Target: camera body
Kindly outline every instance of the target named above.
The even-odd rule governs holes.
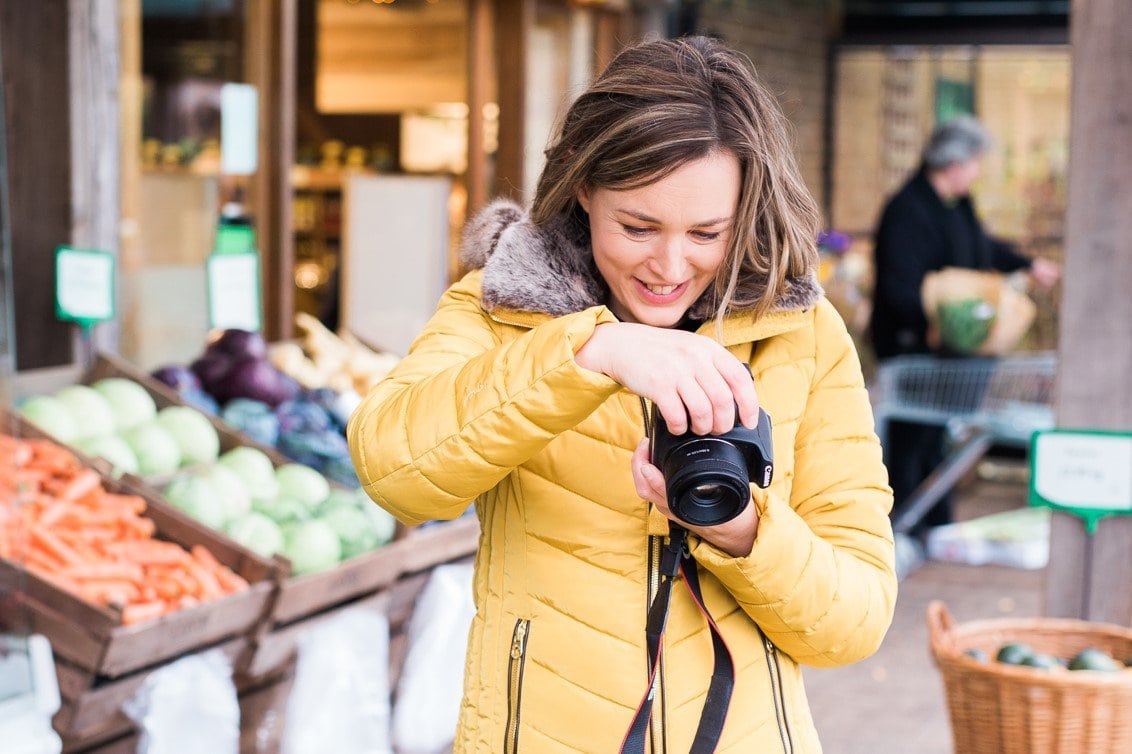
[[[650,448],[652,463],[660,469],[665,479],[668,505],[673,514],[683,522],[697,526],[712,526],[724,523],[737,517],[750,502],[750,482],[764,489],[770,485],[774,473],[770,417],[760,407],[757,425],[753,430],[738,424],[726,434],[702,436],[687,432],[681,435],[671,435],[661,414],[654,405],[651,412]]]

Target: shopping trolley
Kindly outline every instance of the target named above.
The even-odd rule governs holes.
[[[900,421],[945,427],[952,446],[946,458],[911,495],[893,523],[894,532],[904,535],[917,525],[963,476],[981,460],[994,444],[1027,448],[1033,432],[1054,427],[1052,402],[1057,363],[1056,353],[1043,352],[1024,355],[989,358],[943,358],[931,356],[903,356],[884,361],[879,367],[871,391],[878,437],[885,443],[889,421]]]

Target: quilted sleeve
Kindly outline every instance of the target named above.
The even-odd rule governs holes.
[[[375,501],[407,525],[459,516],[476,497],[493,487],[513,469],[538,452],[557,435],[582,421],[620,388],[613,380],[578,366],[573,357],[600,323],[617,321],[605,307],[595,307],[548,321],[503,344],[479,301],[478,273],[471,274],[444,294],[436,312],[406,356],[390,374],[367,395],[351,417],[347,431],[353,461],[364,489]]]
[[[817,666],[848,664],[867,657],[878,648],[892,620],[897,590],[893,537],[888,516],[893,501],[855,348],[840,318],[826,301],[816,309],[816,373],[795,444],[795,474],[790,501],[753,487],[760,517],[755,543],[749,556],[733,558],[704,540],[693,544],[693,557],[720,580],[775,645],[801,663]]]

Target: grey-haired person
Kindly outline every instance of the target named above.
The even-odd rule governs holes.
[[[926,273],[948,267],[994,270],[1005,272],[1027,269],[1034,284],[1049,288],[1060,278],[1060,266],[1053,261],[1022,256],[1010,244],[986,233],[969,192],[981,171],[982,159],[994,140],[974,117],[960,116],[936,127],[924,149],[921,167],[885,206],[875,238],[875,284],[870,329],[872,343],[879,361],[899,355],[937,352],[928,335],[928,324],[919,292]],[[941,428],[893,422],[885,442],[886,456],[897,514],[911,493],[942,460],[943,436]],[[950,507],[946,499],[922,521],[918,529],[950,521]]]

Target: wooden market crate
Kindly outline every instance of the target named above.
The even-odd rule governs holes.
[[[124,626],[117,611],[90,603],[52,584],[14,562],[0,558],[0,586],[18,594],[15,615],[6,618],[48,638],[56,656],[86,672],[89,686],[101,678],[116,678],[229,638],[253,635],[269,617],[277,592],[278,564],[262,558],[175,509],[155,491],[128,477],[116,479],[94,464],[104,488],[115,494],[140,496],[147,504],[143,515],[155,523],[155,538],[176,543],[188,549],[197,544],[206,547],[219,561],[250,583],[247,590],[186,608],[151,621]],[[13,414],[0,410],[0,422],[5,430],[24,438],[51,439],[35,426]]]
[[[390,623],[390,646],[389,650],[390,688],[395,690],[407,652],[407,629],[417,598],[427,583],[429,572],[423,571],[401,578],[387,590],[361,598],[271,632],[261,639],[261,651],[256,653],[256,663],[234,677],[240,702],[240,751],[268,754],[279,752],[285,725],[286,706],[293,683],[298,641],[305,631],[333,618],[344,608],[366,608],[385,613]],[[131,721],[120,712],[122,704],[133,695],[150,674],[145,672],[84,692],[74,701],[66,701],[55,721],[56,729],[64,737],[64,754],[132,754],[137,751],[139,736]],[[238,665],[246,642],[232,640],[219,648]],[[70,685],[67,675],[60,670],[61,689]]]
[[[150,394],[159,410],[171,406],[190,406],[177,392],[132,364],[115,355],[99,353],[90,367],[82,377],[82,384],[90,385],[100,380],[110,378],[125,378],[138,383]],[[222,453],[240,446],[250,446],[265,453],[276,466],[292,462],[275,448],[261,443],[242,433],[216,416],[202,411],[217,431],[220,439],[220,448]]]
[[[103,679],[91,684],[89,675],[80,668],[61,660],[56,662],[56,669],[62,703],[59,711],[53,719],[53,726],[63,739],[65,751],[85,750],[130,734],[134,731],[134,724],[122,711],[123,705],[132,698],[152,674],[166,666],[162,665],[111,680]],[[197,651],[214,648],[221,651],[235,666],[245,654],[250,643],[248,638],[240,637],[223,642],[211,648],[201,648]]]
[[[337,567],[323,572],[299,576],[283,576],[271,618],[272,626],[285,625],[361,596],[374,593],[393,585],[401,577],[473,554],[478,546],[479,521],[470,515],[451,522],[439,522],[420,528],[401,530],[394,541],[377,549],[342,562]]]

